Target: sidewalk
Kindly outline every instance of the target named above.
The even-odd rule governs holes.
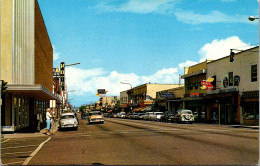
[[[248,128],[255,129],[259,129],[259,126],[255,126],[241,125],[230,125],[234,128]]]
[[[28,132],[24,131],[13,133],[9,133],[1,134],[2,136],[1,140],[2,139],[11,138],[15,138],[30,137],[36,137],[43,136],[48,137],[50,136],[46,135],[46,128],[41,129],[39,132]],[[58,125],[59,127],[58,121],[59,120],[57,120],[53,129],[53,131],[54,133],[58,131]],[[52,133],[51,137],[53,135]]]

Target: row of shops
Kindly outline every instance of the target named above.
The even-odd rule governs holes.
[[[230,62],[229,56],[224,57],[216,60],[207,60],[198,64],[189,67],[185,67],[185,73],[181,77],[184,81],[184,85],[179,85],[177,87],[161,90],[157,90],[160,88],[148,91],[148,83],[138,87],[146,87],[142,89],[134,88],[132,93],[127,93],[129,90],[120,93],[121,102],[121,109],[129,111],[147,111],[144,107],[151,106],[151,111],[169,112],[174,113],[180,109],[188,109],[193,111],[197,121],[209,123],[234,124],[255,125],[259,125],[259,83],[258,79],[259,67],[258,63],[259,59],[258,53],[259,51],[259,46],[234,54],[234,61]]]

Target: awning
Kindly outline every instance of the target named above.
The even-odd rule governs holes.
[[[7,92],[9,93],[13,93],[23,95],[34,98],[42,100],[56,100],[57,103],[61,103],[62,97],[58,95],[55,95],[43,86],[38,84],[36,85],[20,85],[11,84],[7,85]]]
[[[146,107],[139,107],[134,109],[133,108],[133,112],[137,112],[142,110],[142,109]]]

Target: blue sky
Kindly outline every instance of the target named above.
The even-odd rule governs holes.
[[[258,0],[38,0],[42,13],[54,50],[54,67],[59,67],[60,62],[65,62],[65,64],[80,62],[81,64],[76,66],[66,67],[66,81],[69,91],[77,90],[68,94],[72,104],[78,106],[99,100],[99,98],[96,94],[98,89],[104,89],[108,90],[107,96],[119,96],[120,92],[130,88],[130,85],[120,84],[120,82],[128,82],[135,86],[150,82],[153,83],[173,83],[177,84],[179,74],[183,75],[183,70],[185,66],[189,66],[200,62],[206,59],[217,59],[228,55],[231,48],[244,50],[252,46],[259,45],[259,21],[251,22],[247,18],[252,15],[257,17],[259,14],[259,4]]]

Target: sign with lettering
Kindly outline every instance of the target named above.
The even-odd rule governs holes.
[[[236,88],[230,88],[232,89],[227,89],[219,90],[219,93],[225,93],[236,92],[237,91]]]
[[[234,86],[239,86],[240,81],[240,77],[237,75],[235,76],[234,77]]]
[[[209,90],[213,90],[213,86],[212,83],[214,80],[214,78],[209,78],[206,80],[202,80],[201,83],[202,87],[201,85],[201,89]]]
[[[99,89],[97,90],[98,94],[106,94],[106,90],[104,89]]]
[[[64,89],[65,83],[65,64],[66,63],[62,62],[60,64],[60,78],[61,80],[60,81],[61,91],[64,91],[65,87]]]
[[[228,86],[228,78],[226,76],[223,80],[223,85],[226,89]]]

